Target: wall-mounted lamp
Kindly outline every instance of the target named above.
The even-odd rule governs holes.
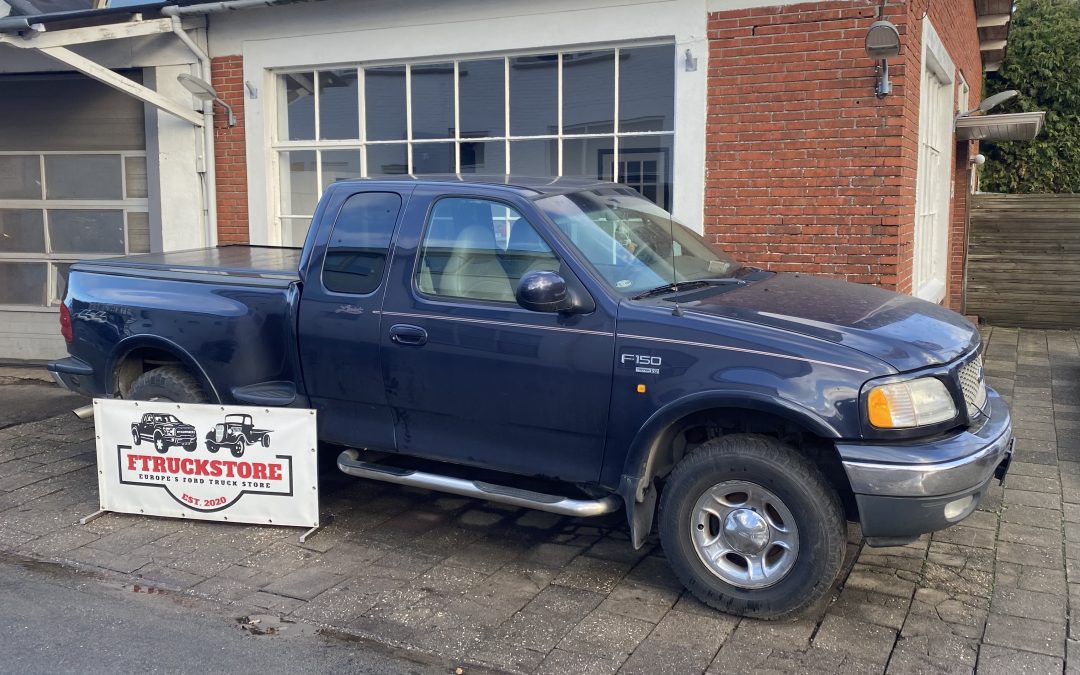
[[[695,72],[697,69],[697,58],[694,57],[690,49],[686,49],[684,56],[684,67],[686,72]]]
[[[973,156],[968,160],[971,165],[976,166],[982,166],[986,161],[986,157],[981,153]]]
[[[231,106],[230,106],[219,97],[216,91],[211,84],[202,79],[186,73],[182,73],[177,76],[179,83],[193,95],[198,100],[206,104],[215,102],[222,106],[227,112],[228,118],[228,126],[233,127],[237,123]]]
[[[888,58],[900,54],[900,35],[895,25],[886,20],[878,20],[871,24],[865,37],[865,50],[869,57],[879,60],[876,70],[878,77],[875,94],[879,99],[891,93],[892,89],[888,71]]]

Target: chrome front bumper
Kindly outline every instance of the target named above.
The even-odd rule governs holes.
[[[989,416],[979,428],[929,442],[897,446],[895,454],[908,458],[920,457],[929,460],[924,462],[899,461],[894,463],[853,459],[865,455],[888,456],[889,447],[858,444],[841,444],[837,446],[853,492],[857,495],[904,497],[927,497],[953,494],[983,485],[998,473],[1000,479],[1010,460],[1014,446],[1010,413],[1007,406],[997,393],[988,389]]]

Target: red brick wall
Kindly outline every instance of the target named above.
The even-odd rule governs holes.
[[[707,136],[705,230],[742,260],[774,269],[818,273],[910,292],[918,139],[918,83],[921,54],[919,18],[927,0],[916,0],[915,5],[889,0],[884,13],[901,30],[902,54],[889,62],[894,94],[876,99],[874,61],[865,55],[863,39],[881,4],[876,0],[842,0],[716,12],[709,17],[710,58]],[[973,89],[980,82],[974,12],[970,0],[933,0],[930,16],[936,28],[950,22],[940,33],[943,41],[962,71],[975,61],[975,70],[964,73]],[[950,269],[950,305],[962,282],[962,261],[956,259]],[[955,212],[963,215],[965,184],[956,186]],[[952,240],[963,242],[962,227],[953,227]],[[908,72],[913,73],[914,86],[908,86]],[[962,246],[950,252],[962,258]]]
[[[246,149],[244,120],[245,92],[243,81],[243,58],[239,55],[212,58],[212,83],[222,99],[232,106],[238,124],[230,129],[227,124],[227,114],[218,107],[215,111],[215,147],[216,195],[219,243],[245,243],[249,241]]]

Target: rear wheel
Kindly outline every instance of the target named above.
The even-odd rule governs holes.
[[[207,403],[209,398],[196,378],[184,369],[173,366],[165,366],[148,371],[134,381],[126,397],[130,400],[149,401],[164,401],[178,403]]]
[[[846,528],[839,497],[814,462],[774,438],[750,435],[735,435],[710,440],[685,457],[670,474],[661,497],[659,523],[662,545],[672,567],[685,586],[701,601],[721,611],[764,619],[778,619],[804,610],[828,592],[842,565],[846,543]]]

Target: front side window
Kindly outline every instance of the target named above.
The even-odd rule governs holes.
[[[739,267],[731,258],[704,240],[701,236],[674,220],[668,212],[628,188],[614,187],[545,197],[535,202],[567,238],[571,244],[616,291],[623,295],[634,296],[668,284],[731,277]]]
[[[367,65],[283,73],[277,76],[277,122],[274,139],[278,173],[278,220],[284,245],[301,245],[321,192],[338,179],[406,174],[471,174],[535,176],[579,176],[628,184],[665,208],[671,204],[676,52],[673,44],[658,44],[405,64]]]
[[[372,293],[378,288],[382,280],[389,248],[401,206],[401,198],[397,193],[366,192],[353,195],[343,205],[333,228],[327,246],[322,278],[326,289],[336,292],[361,295]]]
[[[522,275],[532,271],[555,271],[559,269],[559,260],[531,224],[515,209],[499,202],[472,198],[448,198],[438,201],[432,211],[424,237],[417,273],[417,286],[423,293],[436,296],[515,303],[515,290]]]

